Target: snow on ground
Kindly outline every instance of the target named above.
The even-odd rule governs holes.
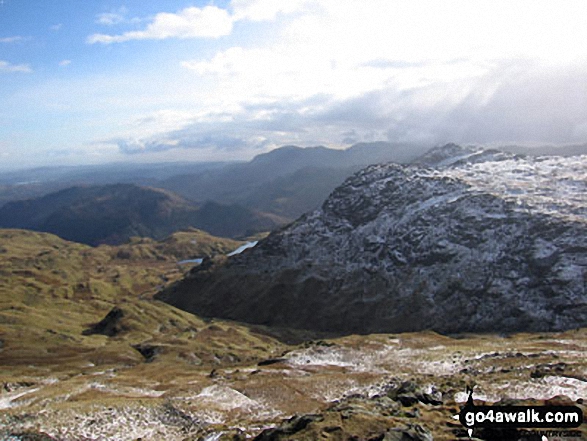
[[[4,393],[0,395],[0,409],[7,409],[13,407],[17,407],[26,404],[26,400],[21,400],[17,402],[16,400],[19,398],[35,392],[41,388],[30,388],[25,390],[20,390],[12,392]]]
[[[203,389],[199,394],[194,397],[195,401],[203,405],[203,407],[209,406],[215,408],[225,409],[225,410],[238,408],[243,409],[250,409],[259,406],[259,404],[245,395],[229,387],[218,385],[213,385]]]
[[[490,161],[464,165],[435,172],[439,174],[462,179],[477,189],[515,201],[534,211],[540,211],[555,215],[569,215],[583,220],[587,214],[587,156],[577,156],[573,157],[548,157],[528,158],[524,161],[513,159],[501,161]]]
[[[535,399],[540,400],[549,399],[559,395],[564,395],[573,400],[587,397],[587,382],[571,378],[556,376],[546,376],[539,379],[534,379],[527,381],[514,381],[498,382],[492,385],[490,389],[488,387],[487,398],[490,401],[497,401],[502,398],[523,399]]]

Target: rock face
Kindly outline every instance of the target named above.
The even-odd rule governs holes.
[[[586,267],[587,263],[587,157],[557,157],[523,158],[495,151],[482,151],[450,145],[431,151],[413,165],[373,165],[355,174],[331,194],[322,207],[266,238],[254,248],[218,264],[195,269],[188,277],[160,294],[160,298],[183,309],[199,314],[257,323],[346,333],[397,332],[430,329],[445,333],[477,331],[492,332],[563,330],[587,325]]]

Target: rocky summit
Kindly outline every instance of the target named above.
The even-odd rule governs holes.
[[[450,145],[435,149],[411,165],[386,164],[370,166],[350,177],[330,195],[321,207],[259,242],[257,246],[229,259],[205,262],[182,280],[159,294],[160,299],[197,314],[271,325],[346,333],[398,332],[431,329],[442,333],[540,331],[571,329],[587,325],[587,190],[587,157],[523,157],[497,152]]]

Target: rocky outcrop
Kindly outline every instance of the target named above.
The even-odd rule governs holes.
[[[201,315],[227,318],[255,323],[348,333],[395,332],[429,329],[445,333],[472,331],[495,332],[559,330],[587,325],[586,267],[587,263],[587,157],[524,158],[493,151],[463,149],[450,145],[431,152],[415,165],[388,164],[371,166],[355,174],[333,192],[322,207],[262,240],[256,247],[215,266],[196,269],[185,279],[159,294],[159,298],[181,308]]]
[[[83,331],[82,334],[87,336],[97,334],[113,337],[124,331],[124,327],[122,324],[122,320],[125,314],[124,314],[123,310],[118,307],[113,307],[101,321],[91,326]]]
[[[413,423],[421,414],[418,407],[410,407],[422,402],[417,399],[413,402],[406,406],[400,398],[391,395],[395,390],[391,389],[390,393],[369,397],[365,395],[355,394],[334,402],[320,414],[297,415],[283,421],[275,427],[263,430],[253,441],[282,441],[328,439],[338,439],[380,441],[434,441],[431,432],[425,427]],[[409,382],[414,390],[422,388],[416,384]]]

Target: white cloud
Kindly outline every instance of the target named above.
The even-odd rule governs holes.
[[[71,64],[72,61],[70,60],[63,60],[59,62],[59,66],[64,67],[65,67]]]
[[[457,103],[472,85],[507,60],[538,62],[545,64],[585,63],[587,57],[577,41],[587,41],[587,27],[583,26],[580,13],[583,4],[580,0],[554,4],[540,0],[522,0],[515,2],[504,0],[448,0],[441,2],[426,0],[397,1],[373,0],[367,3],[350,0],[324,0],[284,2],[265,0],[232,0],[233,18],[253,20],[274,19],[281,13],[298,11],[293,16],[281,17],[279,31],[256,46],[235,46],[222,49],[210,58],[186,60],[181,65],[201,76],[216,81],[217,91],[226,105],[290,99],[304,99],[317,94],[326,94],[337,99],[346,99],[375,90],[391,87],[400,91],[438,84],[440,94],[419,98],[421,105],[430,106],[441,98]],[[487,92],[484,100],[492,96]]]
[[[316,2],[309,0],[290,0],[286,1],[266,0],[232,0],[230,6],[233,12],[233,16],[235,20],[240,20],[263,21],[274,20],[278,14],[289,14],[294,12],[301,11],[311,6]]]
[[[136,40],[176,38],[216,38],[228,35],[232,32],[234,22],[243,20],[256,21],[267,21],[274,20],[280,14],[290,14],[296,12],[305,11],[314,7],[315,0],[290,0],[286,2],[279,2],[275,0],[232,0],[229,7],[232,14],[226,9],[219,8],[215,6],[207,6],[203,8],[189,7],[176,13],[158,13],[144,31],[130,31],[119,35],[99,34],[93,34],[86,39],[89,44],[97,43],[108,44]],[[95,23],[112,26],[124,23],[137,23],[141,21],[138,17],[131,20],[126,19],[127,8],[121,8],[117,11],[99,14]]]
[[[8,62],[1,60],[0,61],[0,73],[14,73],[18,72],[23,73],[28,73],[32,72],[32,70],[29,65],[26,64],[14,65]]]
[[[55,31],[60,31],[63,26],[63,24],[59,23],[61,24],[57,24],[50,27],[50,30]]]
[[[587,41],[587,29],[582,22],[583,1],[569,0],[556,3],[540,0],[443,0],[371,0],[365,3],[354,0],[232,0],[226,9],[213,6],[156,14],[137,30],[89,36],[88,42],[105,44],[135,40],[175,38],[212,38],[224,35],[235,34],[210,45],[199,41],[194,53],[186,52],[182,72],[172,70],[178,65],[166,65],[165,82],[155,72],[149,74],[149,81],[132,79],[102,94],[99,108],[117,109],[120,114],[98,138],[126,153],[196,157],[197,151],[240,154],[285,144],[337,146],[349,139],[360,141],[387,139],[399,142],[525,142],[579,142],[585,139],[585,119],[587,55],[577,42]],[[103,25],[128,24],[125,11],[115,11],[97,18]]]
[[[163,133],[179,130],[189,124],[197,120],[199,113],[170,109],[164,109],[144,115],[131,122],[129,129],[135,132],[142,134],[142,136],[150,136]]]
[[[128,11],[125,7],[122,7],[117,10],[107,13],[102,13],[97,15],[96,19],[96,23],[101,25],[112,26],[125,22],[126,20],[125,16]]]
[[[131,31],[118,35],[94,34],[88,37],[87,42],[91,44],[96,43],[108,44],[133,40],[145,40],[149,39],[158,40],[169,38],[216,38],[230,34],[233,22],[227,11],[214,6],[207,6],[203,8],[189,7],[177,13],[158,13],[144,31]]]
[[[97,16],[96,23],[103,25],[110,26],[116,25],[124,22],[125,20],[124,16],[118,13],[102,13]]]
[[[127,18],[128,10],[125,6],[111,12],[98,14],[96,17],[96,23],[101,25],[108,26],[114,26],[122,24],[129,24],[127,23],[135,24],[141,22],[141,18]]]
[[[172,111],[146,118],[131,135],[116,141],[122,153],[147,154],[188,151],[190,155],[207,148],[216,148],[218,153],[230,151],[236,156],[245,153],[251,154],[286,144],[338,146],[352,142],[387,140],[401,144],[433,145],[446,142],[494,144],[521,143],[552,144],[585,142],[584,95],[572,92],[583,89],[587,81],[587,68],[571,71],[544,73],[540,64],[528,66],[523,63],[503,63],[473,77],[455,81],[445,72],[434,82],[403,89],[394,84],[346,98],[320,94],[300,100],[296,98],[264,100],[253,98],[228,112],[220,114],[195,114],[183,119],[179,116],[174,127],[175,116]],[[143,133],[142,129],[147,127],[158,129]],[[215,107],[206,103],[207,108]]]
[[[11,36],[13,37],[8,37],[0,38],[0,43],[11,43],[24,40],[25,38],[21,36]]]

